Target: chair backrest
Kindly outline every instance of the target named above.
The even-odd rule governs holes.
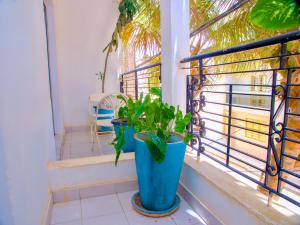
[[[106,95],[107,97],[108,93],[104,94],[100,93],[101,94],[93,94],[89,96],[88,101],[89,111],[89,115],[92,116],[96,113],[97,113],[97,109],[98,105],[102,98],[103,99]]]
[[[118,95],[122,95],[126,98],[127,98],[126,96],[120,93],[115,93],[117,94],[110,94],[101,99],[98,105],[98,108],[102,109],[113,110],[114,110],[115,113],[117,113],[120,107],[124,105],[124,102],[117,98]]]

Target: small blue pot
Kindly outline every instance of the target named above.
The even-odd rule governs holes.
[[[121,126],[123,127],[125,134],[125,144],[122,149],[124,153],[133,152],[135,151],[135,145],[134,134],[136,133],[134,129],[135,128],[128,127],[126,123],[124,122],[123,121]],[[115,119],[111,121],[114,127],[116,134],[119,134],[120,126],[120,121],[119,119]]]
[[[161,211],[171,208],[174,203],[175,199],[181,172],[186,148],[186,144],[184,144],[182,139],[176,135],[172,136],[171,141],[167,146],[167,151],[165,159],[161,164],[156,163],[152,158],[147,146],[143,140],[144,135],[140,134],[135,134],[136,145],[135,158],[136,164],[136,168],[138,179],[139,190],[141,201],[143,207],[149,210]]]

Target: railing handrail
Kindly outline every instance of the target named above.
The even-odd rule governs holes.
[[[133,70],[120,74],[120,77],[122,77],[122,76],[137,72],[152,68],[159,66],[161,66],[161,62],[153,64],[138,68],[136,68]]]
[[[236,46],[220,50],[207,53],[200,54],[195,56],[184,58],[181,62],[181,63],[185,63],[212,57],[217,56],[224,55],[232,53],[254,49],[261,47],[264,47],[272,45],[295,40],[300,39],[300,30],[296,30],[298,31],[291,32],[273,37],[253,42]]]

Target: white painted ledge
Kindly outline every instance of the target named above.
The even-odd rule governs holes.
[[[122,154],[119,160],[118,166],[115,166],[115,155],[106,155],[102,156],[58,161],[48,162],[48,173],[49,177],[50,189],[53,192],[59,190],[66,189],[70,189],[78,187],[82,188],[94,186],[104,184],[108,184],[124,182],[131,181],[136,179],[136,173],[133,153],[126,154]]]
[[[48,169],[50,170],[68,168],[73,168],[90,166],[108,163],[113,165],[114,166],[115,159],[115,155],[100,155],[102,156],[92,157],[78,158],[74,159],[57,161],[52,161],[48,162]],[[125,161],[132,160],[134,160],[134,153],[125,153],[127,154],[122,154],[120,155],[119,164]]]
[[[201,160],[197,162],[195,155],[189,155],[187,154],[185,158],[185,164],[183,170],[181,181],[186,188],[202,203],[210,210],[212,214],[225,224],[236,225],[242,224],[244,225],[249,224],[296,225],[300,225],[300,209],[284,200],[274,201],[272,207],[267,207],[267,197],[256,190],[256,184],[255,184],[232,171],[211,160],[204,156],[201,156]]]

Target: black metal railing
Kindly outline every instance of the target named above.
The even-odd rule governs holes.
[[[202,154],[256,183],[258,190],[269,195],[270,198],[274,193],[300,207],[300,30],[271,38],[218,51],[202,54],[182,60],[183,68],[189,71],[187,78],[187,111],[192,113],[192,120],[188,130],[194,135],[190,145],[197,152],[198,156]]]
[[[124,73],[120,75],[120,92],[125,94],[130,97],[137,99],[141,92],[142,93],[148,93],[150,88],[155,87],[160,87],[161,83],[161,63],[157,63],[157,64],[148,65],[143,67],[137,68],[131,71]]]

